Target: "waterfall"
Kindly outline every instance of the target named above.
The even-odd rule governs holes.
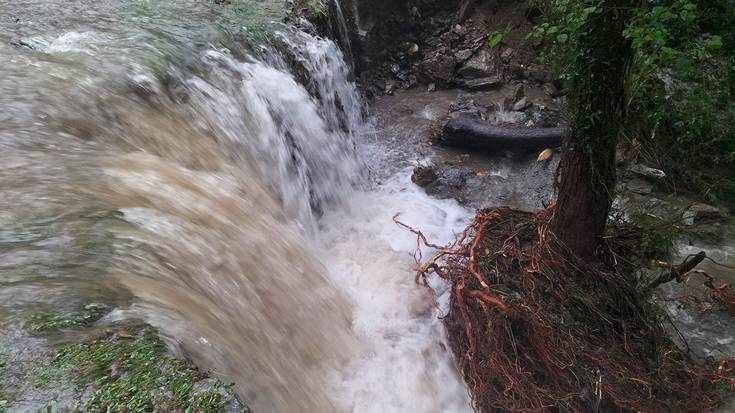
[[[467,411],[467,396],[442,345],[442,330],[422,290],[413,284],[411,253],[416,241],[393,225],[390,217],[400,210],[421,223],[433,239],[448,239],[468,213],[453,202],[432,200],[411,185],[405,169],[378,188],[364,178],[359,148],[377,153],[369,158],[373,168],[380,168],[381,157],[343,52],[331,41],[283,27],[256,53],[234,52],[208,37],[212,10],[185,2],[146,4],[49,0],[37,25],[0,26],[1,36],[27,36],[32,48],[0,44],[0,52],[11,63],[0,68],[0,118],[1,154],[0,222],[9,229],[6,239],[34,239],[35,244],[14,244],[4,257],[13,284],[5,291],[9,305],[24,300],[55,307],[104,299],[126,303],[109,318],[141,317],[157,327],[170,345],[216,376],[234,383],[238,394],[256,412],[300,412]],[[9,6],[14,15],[30,6],[22,1]],[[340,6],[336,2],[342,33],[348,38]]]

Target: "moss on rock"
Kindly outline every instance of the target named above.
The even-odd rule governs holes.
[[[114,326],[103,334],[92,339],[60,346],[50,366],[42,369],[34,382],[38,388],[64,379],[88,396],[79,409],[88,412],[131,412],[154,411],[179,412],[220,412],[224,410],[233,411],[233,403],[238,411],[248,411],[239,405],[230,386],[209,377],[188,362],[173,357],[152,327],[142,324],[124,324]]]

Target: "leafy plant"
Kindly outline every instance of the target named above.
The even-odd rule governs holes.
[[[712,202],[735,198],[735,112],[732,102],[735,97],[735,17],[730,0],[662,0],[654,2],[645,2],[635,9],[630,23],[623,33],[634,50],[634,56],[625,79],[625,108],[629,119],[625,133],[627,137],[643,144],[645,160],[668,172],[672,189],[684,187],[699,192]],[[542,20],[526,36],[544,45],[543,59],[555,69],[563,80],[572,78],[573,61],[577,56],[577,40],[583,21],[593,13],[599,13],[605,3],[574,0],[536,0],[535,4],[542,10]]]
[[[487,39],[487,43],[490,48],[493,48],[500,44],[506,34],[507,35],[513,28],[509,25],[502,31],[494,31],[489,33]]]

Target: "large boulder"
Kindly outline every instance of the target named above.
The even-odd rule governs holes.
[[[456,66],[455,57],[444,54],[440,52],[436,52],[422,61],[419,65],[418,71],[421,81],[425,83],[437,82],[440,83],[448,83],[453,79]]]
[[[465,79],[474,79],[499,77],[500,73],[500,65],[498,64],[498,60],[494,53],[486,48],[482,48],[472,57],[464,63],[462,67],[458,70],[457,77]]]

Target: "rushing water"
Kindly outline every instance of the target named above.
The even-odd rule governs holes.
[[[69,308],[96,300],[118,305],[115,317],[142,317],[159,327],[168,340],[203,367],[236,384],[237,393],[257,412],[467,412],[468,398],[443,343],[441,327],[426,291],[412,283],[414,238],[391,223],[396,212],[437,240],[449,240],[470,214],[454,202],[433,200],[410,184],[409,169],[386,160],[390,148],[372,133],[342,54],[334,43],[263,20],[277,17],[277,4],[253,2],[220,7],[192,1],[0,1],[0,165],[0,334],[11,334],[22,326],[22,311],[31,308]],[[240,40],[258,38],[260,29],[272,31],[271,40],[249,51]]]

